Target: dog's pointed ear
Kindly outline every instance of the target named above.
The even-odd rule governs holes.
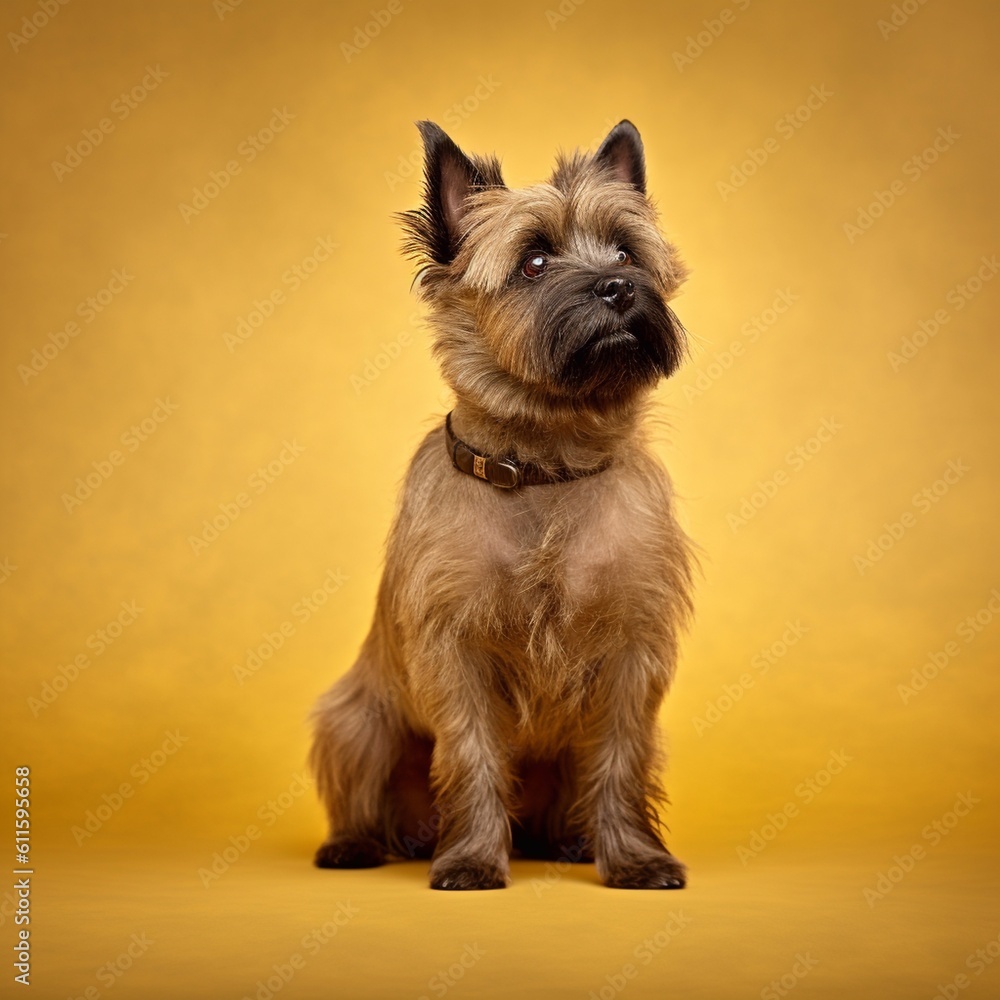
[[[421,233],[422,250],[438,264],[449,264],[457,252],[462,233],[461,224],[467,208],[466,198],[476,190],[504,186],[499,163],[493,158],[468,157],[437,124],[429,121],[423,121],[416,123],[423,141],[425,154],[425,178],[423,218],[425,224]]]
[[[615,179],[632,185],[644,195],[646,191],[645,166],[643,145],[639,132],[629,120],[623,120],[610,131],[593,158],[598,165],[609,170]]]

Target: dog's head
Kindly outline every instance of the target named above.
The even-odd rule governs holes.
[[[643,145],[635,127],[626,120],[614,127],[595,154],[561,156],[549,182],[519,190],[505,186],[498,160],[465,155],[435,123],[419,123],[425,149],[425,202],[421,208],[401,215],[408,237],[406,248],[420,263],[419,289],[432,308],[436,350],[448,383],[460,395],[485,401],[490,395],[518,393],[537,403],[568,401],[593,406],[625,403],[673,372],[684,355],[684,330],[667,304],[686,274],[674,248],[658,232],[655,210],[646,195]]]

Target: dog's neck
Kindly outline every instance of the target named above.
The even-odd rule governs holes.
[[[548,407],[534,415],[527,408],[516,414],[497,415],[472,400],[460,397],[452,412],[451,421],[455,435],[481,454],[497,458],[510,458],[551,471],[562,470],[585,471],[607,465],[637,434],[643,408],[639,403],[601,411],[566,404],[558,407]]]

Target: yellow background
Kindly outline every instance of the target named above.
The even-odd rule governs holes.
[[[997,619],[966,641],[956,631],[997,589],[997,281],[957,294],[997,247],[996,5],[928,0],[883,38],[892,3],[562,1],[493,4],[399,0],[363,49],[354,40],[384,3],[68,3],[46,22],[35,3],[4,4],[0,66],[3,471],[2,598],[4,780],[18,763],[33,767],[35,996],[242,997],[298,952],[305,964],[280,991],[283,997],[590,997],[759,997],[773,980],[799,997],[927,997],[965,973],[970,999],[1000,994],[998,965],[974,973],[965,958],[997,938],[996,789]],[[448,407],[412,297],[392,213],[418,203],[416,118],[438,120],[466,150],[501,153],[511,185],[547,177],[556,147],[592,146],[623,116],[640,127],[664,227],[693,269],[676,310],[693,334],[692,361],[658,393],[661,451],[682,493],[684,522],[704,551],[697,620],[663,716],[671,746],[671,846],[691,867],[690,888],[670,895],[605,891],[587,865],[565,873],[519,862],[505,893],[446,895],[426,890],[424,862],[367,872],[320,872],[309,866],[324,823],[312,789],[301,784],[310,703],[350,663],[368,624],[396,488],[415,443]],[[197,873],[254,823],[262,836],[206,888]],[[898,686],[950,640],[960,652],[905,704]],[[72,831],[125,781],[135,793],[79,846]],[[223,337],[276,289],[287,294],[272,315],[232,350]],[[189,540],[242,491],[253,501],[201,552]],[[233,669],[285,621],[293,624],[276,654],[241,683]],[[863,896],[914,844],[926,855],[873,906]],[[118,449],[124,460],[72,511],[62,497]],[[940,331],[895,372],[889,356],[942,308]],[[20,369],[74,318],[81,332],[26,381]],[[281,279],[325,238],[337,246],[296,291]],[[77,312],[118,270],[132,277],[90,324]],[[851,241],[843,227],[897,181],[894,203]],[[180,210],[235,158],[241,170],[195,216]],[[45,708],[30,703],[80,653],[90,664]],[[292,610],[333,571],[347,579],[305,621]],[[635,950],[682,911],[686,926],[645,964]],[[302,449],[260,493],[248,483],[288,442]],[[112,127],[72,171],[53,168],[106,117]],[[132,600],[143,610],[99,656],[97,634]],[[250,163],[240,144],[267,126],[277,108],[289,121]],[[753,658],[782,640],[789,621],[808,631],[762,674]],[[753,857],[738,853],[790,802],[793,818]],[[161,401],[175,407],[133,451],[122,441]],[[124,952],[134,934],[152,941],[119,979],[99,970]],[[795,302],[753,341],[745,329],[783,292]],[[302,938],[337,915],[358,910],[315,955]],[[856,562],[894,521],[906,529],[868,569]],[[722,191],[751,149],[771,151],[737,190]],[[769,479],[775,494],[743,525],[730,518]],[[153,774],[142,764],[173,732],[185,741]],[[950,466],[968,470],[928,502],[913,500]],[[777,125],[813,92],[830,94],[795,127]],[[960,793],[979,802],[932,844]],[[161,78],[132,108],[116,101],[150,73]],[[9,887],[0,884],[4,954],[13,940]],[[463,957],[472,963],[455,985],[431,978]],[[33,14],[43,24],[28,41],[10,42]],[[834,774],[823,771],[832,752],[852,758]],[[913,163],[943,133],[947,149]]]

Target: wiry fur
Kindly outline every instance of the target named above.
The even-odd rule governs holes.
[[[606,471],[561,483],[504,491],[455,470],[446,451],[443,427],[428,433],[410,465],[390,539],[373,624],[355,666],[319,700],[311,760],[330,819],[330,835],[316,856],[321,867],[379,865],[387,855],[432,856],[431,885],[437,888],[491,888],[506,885],[512,841],[526,854],[593,858],[606,885],[671,889],[684,884],[684,868],[661,844],[657,807],[662,800],[656,715],[673,675],[680,632],[690,613],[691,562],[687,540],[674,519],[670,479],[646,446],[642,424],[647,391],[681,361],[685,332],[666,303],[684,279],[684,267],[657,230],[654,210],[646,197],[642,146],[634,127],[623,121],[594,155],[562,157],[549,183],[514,192],[504,186],[497,161],[467,158],[436,125],[421,123],[427,154],[425,205],[404,216],[409,250],[420,262],[419,292],[431,307],[435,353],[457,400],[452,419],[457,435],[483,453],[583,473],[610,462]],[[610,276],[628,276],[635,299],[601,300],[597,287]],[[535,250],[548,254],[548,270],[539,278],[525,277],[520,264]],[[614,254],[623,246],[631,259],[621,264]]]

